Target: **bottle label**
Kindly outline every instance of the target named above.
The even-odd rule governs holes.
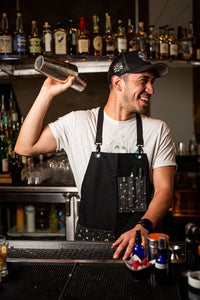
[[[0,36],[0,53],[12,53],[12,37],[9,35],[4,35]]]
[[[93,46],[95,50],[100,51],[102,50],[103,46],[103,41],[101,36],[96,36],[95,38],[94,36],[93,42]]]
[[[66,33],[62,31],[58,31],[54,34],[55,48],[55,54],[57,54],[66,55],[67,53],[67,48]]]
[[[88,39],[78,39],[78,52],[81,53],[86,53],[84,52],[88,53],[89,51],[89,43]]]
[[[131,52],[137,50],[139,50],[139,46],[137,42],[138,41],[129,41],[129,50],[128,48],[129,52]]]
[[[176,44],[171,44],[170,47],[170,56],[177,56],[178,52],[178,45]]]
[[[127,50],[127,39],[125,38],[118,38],[117,40],[117,44],[118,52],[121,53],[128,51]]]
[[[19,34],[17,34],[14,38],[13,44],[14,52],[17,53],[25,53],[26,51],[26,39],[25,35]]]
[[[75,45],[73,46],[77,45],[77,33],[76,32],[72,32],[72,37],[71,41],[72,45]]]
[[[163,264],[156,262],[155,263],[155,268],[162,270],[167,270],[168,268],[168,264]]]
[[[9,171],[9,167],[8,158],[3,158],[2,161],[2,172],[8,172]]]
[[[44,51],[47,52],[51,52],[52,50],[52,36],[50,32],[47,32],[44,36]]]
[[[29,49],[30,53],[41,53],[41,42],[40,38],[31,38],[29,41]]]
[[[164,54],[168,54],[168,44],[166,43],[161,43],[160,46],[160,53]]]

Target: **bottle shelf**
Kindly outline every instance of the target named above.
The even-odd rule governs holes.
[[[65,237],[65,228],[61,228],[61,229],[54,233],[50,232],[50,230],[49,229],[43,230],[36,230],[33,232],[28,232],[25,230],[19,230],[16,226],[7,232],[9,233],[7,233],[9,237],[30,237],[34,238],[39,237]]]
[[[0,57],[0,77],[23,77],[30,76],[37,77],[42,75],[34,69],[34,63],[35,59],[31,58],[26,58],[20,59],[15,56],[9,56],[5,57]],[[68,60],[72,63],[76,65],[78,68],[79,73],[100,73],[107,72],[110,65],[112,61],[112,58],[98,57],[91,57],[93,56],[85,57],[70,57],[66,56],[57,58],[60,59]],[[189,67],[190,68],[194,66],[200,66],[200,61],[192,61],[170,60],[152,60],[152,63],[165,63],[171,68],[185,68]]]

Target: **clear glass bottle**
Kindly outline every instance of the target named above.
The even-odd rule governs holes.
[[[77,40],[78,36],[77,31],[77,27],[76,29],[74,25],[74,21],[75,20],[71,19],[69,21],[69,27],[67,37],[68,44],[67,45],[67,50],[69,55],[77,55],[77,46],[78,42]]]
[[[88,34],[87,30],[86,29],[85,19],[84,17],[80,17],[79,24],[80,30],[80,34],[78,36],[78,54],[81,55],[89,55],[90,40]]]
[[[128,30],[127,34],[128,46],[128,52],[133,52],[131,51],[139,50],[139,45],[137,37],[137,35],[134,30],[134,24],[133,26],[132,21],[130,17],[128,20]]]
[[[13,50],[12,45],[12,35],[10,34],[8,22],[7,14],[8,13],[4,12],[2,14],[1,26],[2,30],[0,37],[0,54],[3,55],[12,54]]]
[[[112,31],[111,18],[109,14],[107,12],[105,15],[106,22],[105,27],[105,32],[103,38],[103,54],[106,56],[110,57],[114,56],[115,52],[115,41],[114,36]]]
[[[159,48],[159,59],[168,59],[169,54],[169,50],[168,39],[166,39],[165,30],[165,28],[163,27],[159,27],[159,34],[158,38]]]
[[[65,29],[63,28],[62,27],[60,22],[57,22],[57,26],[54,30],[53,32],[54,50],[54,54],[57,55],[66,55],[67,53],[67,34]]]
[[[13,43],[13,50],[14,54],[21,56],[21,55],[25,55],[27,50],[26,47],[26,35],[24,34],[23,27],[22,13],[21,12],[17,12],[16,17],[16,30],[14,34]]]
[[[53,53],[53,43],[51,27],[48,22],[45,22],[43,26],[42,41],[42,50],[44,51],[42,51],[45,56],[51,56]]]
[[[121,19],[118,20],[117,38],[117,50],[118,54],[122,53],[126,53],[127,51],[127,39],[126,34],[125,27],[124,27]]]
[[[146,55],[147,55],[147,35],[145,31],[144,30],[144,22],[139,22],[138,25],[138,38],[139,50]]]
[[[169,59],[177,59],[178,55],[178,44],[176,38],[175,40],[174,32],[174,28],[169,28],[168,40],[169,48]]]
[[[31,33],[31,34],[28,38],[29,54],[29,55],[34,57],[40,54],[41,54],[42,49],[41,44],[41,38],[39,34],[38,33],[37,21],[36,20],[32,20]]]
[[[96,56],[102,56],[103,52],[103,39],[99,32],[99,16],[96,14],[95,13],[92,17],[93,23],[93,32],[91,36],[91,41],[90,54]]]

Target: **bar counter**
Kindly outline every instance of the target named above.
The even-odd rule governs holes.
[[[187,283],[186,268],[184,263],[171,264],[171,270],[169,280],[163,284],[158,284],[155,279],[154,271],[146,278],[135,278],[126,266],[122,259],[117,260],[113,260],[112,256],[114,251],[111,247],[110,243],[85,242],[31,241],[16,241],[10,240],[7,260],[8,270],[8,275],[0,282],[0,300],[7,300],[11,299],[16,300],[40,300],[45,299],[52,300],[85,299],[89,300],[104,299],[135,299],[140,300],[152,299],[173,300],[200,299],[200,294],[195,290],[191,290]]]

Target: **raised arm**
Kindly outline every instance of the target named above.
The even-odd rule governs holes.
[[[35,101],[25,119],[23,123],[15,146],[14,151],[21,155],[28,156],[55,151],[57,146],[56,141],[48,125],[43,129],[43,121],[49,107],[54,97],[68,89],[73,83],[75,78],[73,76],[69,76],[64,83],[59,83],[52,79],[48,78],[44,81],[43,85]]]

